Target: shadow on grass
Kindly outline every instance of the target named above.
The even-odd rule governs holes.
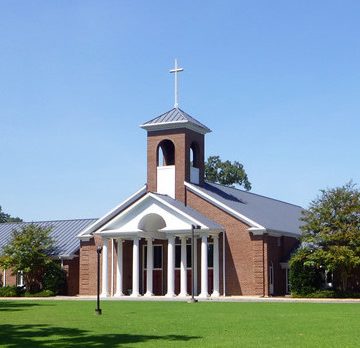
[[[47,325],[12,325],[6,324],[0,326],[0,330],[2,338],[1,343],[1,347],[67,347],[71,348],[76,347],[114,347],[132,343],[137,343],[157,340],[160,347],[165,340],[173,344],[201,338],[196,336],[174,335],[151,335],[129,334],[93,334],[89,331],[73,328],[51,327]]]
[[[44,304],[29,302],[19,302],[1,301],[0,299],[0,312],[11,311],[19,311],[23,310],[36,306],[44,306],[44,305],[48,306],[51,304]]]

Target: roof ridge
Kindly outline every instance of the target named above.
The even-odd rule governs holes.
[[[207,184],[220,186],[223,187],[238,191],[248,194],[254,195],[260,197],[265,198],[269,200],[275,201],[289,205],[301,208],[301,209],[305,209],[302,206],[284,201],[279,199],[273,198],[267,196],[252,192],[241,189],[234,187],[228,186],[221,184],[208,181],[205,181]]]

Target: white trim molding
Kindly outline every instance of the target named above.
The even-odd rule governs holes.
[[[144,186],[113,209],[100,218],[95,222],[89,226],[79,233],[77,237],[82,240],[84,241],[88,241],[92,236],[93,232],[97,230],[106,223],[121,212],[132,200],[135,200],[145,194],[147,188],[145,184]]]

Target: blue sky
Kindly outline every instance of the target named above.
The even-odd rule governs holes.
[[[99,217],[141,187],[146,181],[146,132],[137,126],[173,107],[173,75],[168,73],[176,56],[184,70],[180,77],[180,107],[213,130],[206,139],[206,155],[219,155],[223,158],[242,162],[252,183],[254,192],[304,206],[317,196],[319,189],[342,185],[351,179],[360,184],[359,150],[360,146],[360,87],[360,2],[355,1],[89,1],[0,1],[0,204],[4,211],[29,221],[54,219]]]

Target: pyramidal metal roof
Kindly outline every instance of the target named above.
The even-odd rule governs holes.
[[[150,120],[139,126],[149,131],[162,130],[167,129],[186,128],[191,129],[200,133],[205,134],[211,132],[209,128],[194,118],[184,111],[179,108],[174,108],[157,117]]]

